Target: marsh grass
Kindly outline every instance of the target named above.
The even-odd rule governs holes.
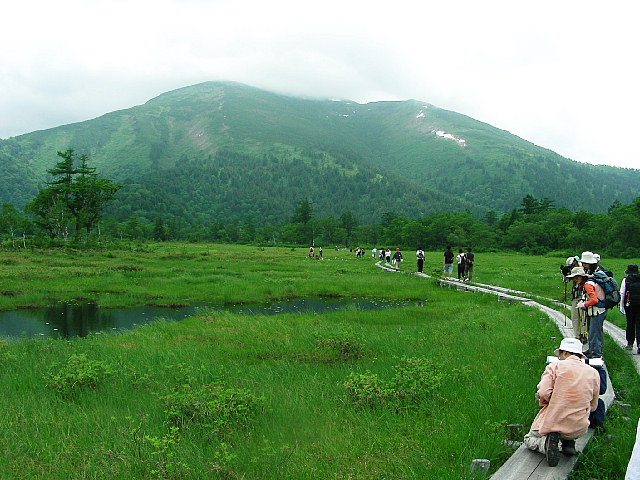
[[[36,251],[28,254],[20,252],[0,251],[0,262],[4,263],[0,271],[0,310],[45,307],[53,302],[84,298],[93,300],[101,307],[121,307],[143,305],[161,305],[202,303],[223,304],[259,303],[310,295],[330,297],[357,296],[396,299],[421,298],[422,280],[406,276],[391,276],[374,268],[371,258],[357,258],[347,251],[327,251],[323,261],[306,258],[307,249],[277,248],[262,248],[232,245],[224,246],[160,244],[150,245],[141,251],[85,252]]]
[[[501,443],[505,433],[495,427],[504,421],[527,423],[534,413],[532,394],[546,353],[552,346],[553,328],[528,308],[498,304],[495,299],[444,290],[425,284],[421,292],[429,301],[426,306],[368,312],[353,310],[322,315],[244,316],[213,312],[177,323],[163,322],[119,335],[64,341],[26,341],[2,346],[2,408],[11,414],[0,419],[0,443],[4,460],[0,470],[1,478],[162,478],[464,478],[473,458],[505,459],[509,452]],[[350,375],[372,372],[399,387],[396,371],[406,358],[433,362],[443,373],[435,395],[413,396],[410,409],[387,405],[363,408],[350,402],[344,385]],[[176,411],[167,406],[167,398],[176,398],[176,392],[197,392],[177,397],[202,404],[196,397],[212,390],[210,385],[224,385],[227,397],[265,399],[240,422],[230,421],[227,413],[216,420],[210,408],[202,421],[175,421]],[[107,367],[113,373],[67,397],[48,387],[49,365],[67,365],[72,356]],[[359,355],[343,355],[344,341]],[[402,379],[415,378],[405,367]]]
[[[169,244],[149,247],[133,252],[0,254],[2,290],[12,294],[0,295],[0,308],[33,307],[55,299],[90,297],[103,306],[205,302],[216,304],[257,302],[312,294],[330,297],[365,297],[424,301],[423,306],[374,311],[349,310],[325,314],[236,315],[212,309],[180,322],[161,322],[117,335],[68,340],[29,340],[0,345],[0,404],[5,414],[0,417],[0,478],[68,479],[169,478],[274,479],[421,478],[467,479],[472,458],[489,458],[495,468],[512,453],[504,444],[506,423],[530,424],[538,408],[533,397],[547,355],[557,347],[557,329],[538,311],[523,306],[498,303],[494,297],[439,288],[434,281],[379,271],[370,258],[357,259],[346,252],[327,251],[324,261],[306,259],[306,249],[259,249],[237,246],[189,246]],[[476,280],[557,298],[563,286],[558,268],[561,259],[494,254],[477,254]],[[351,401],[345,384],[356,375],[372,375],[390,389],[421,384],[420,368],[397,379],[398,366],[408,358],[437,366],[437,384],[429,395],[412,395],[410,404],[389,402],[363,406]],[[619,478],[605,472],[619,472],[626,466],[638,411],[627,421],[613,409],[606,428],[614,437],[609,444],[599,436],[583,459],[586,470],[571,478]],[[176,420],[167,399],[177,398],[201,405],[218,387],[233,399],[260,399],[240,421],[213,413],[224,402],[212,403],[203,419]],[[637,376],[627,357],[608,341],[604,345],[614,384],[631,385],[625,398],[638,406]],[[101,372],[91,384],[66,395],[51,386],[52,375],[65,373],[72,377],[95,367]],[[616,273],[630,261],[606,262]],[[441,254],[429,253],[426,260],[441,263]],[[80,359],[80,369],[70,369],[74,359]]]

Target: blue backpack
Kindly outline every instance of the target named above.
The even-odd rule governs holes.
[[[591,279],[602,288],[605,296],[604,300],[599,300],[597,307],[609,309],[613,308],[620,303],[621,297],[618,284],[612,276],[608,276],[604,271],[596,271]]]

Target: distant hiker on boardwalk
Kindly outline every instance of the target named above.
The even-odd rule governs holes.
[[[393,260],[397,270],[400,270],[400,265],[403,260],[403,257],[400,248],[396,248],[396,251],[393,256]]]
[[[423,250],[422,247],[419,247],[416,253],[417,261],[417,271],[422,274],[424,263],[425,255]]]
[[[465,255],[465,276],[464,281],[471,283],[474,269],[475,257],[470,246]]]
[[[588,327],[586,313],[584,309],[577,308],[578,304],[584,296],[584,286],[588,276],[582,266],[574,266],[570,274],[565,277],[567,280],[572,282],[571,297],[571,317],[574,335],[576,338],[580,339],[583,344],[583,351],[587,350],[588,346]]]
[[[457,268],[458,280],[464,280],[465,268],[465,255],[463,251],[463,249],[459,248],[457,257]]]
[[[390,264],[391,262],[391,250],[388,248],[387,247],[385,254],[385,259],[386,263]]]
[[[312,245],[309,249],[308,257],[309,256],[311,258],[315,257],[314,256],[314,248]]]
[[[452,247],[447,245],[447,249],[444,253],[443,272],[446,275],[452,276],[453,272],[453,264],[454,254],[451,249]]]
[[[572,338],[564,338],[555,353],[559,360],[548,364],[537,387],[536,397],[542,408],[532,423],[531,430],[524,436],[524,443],[527,448],[545,454],[549,466],[556,466],[560,458],[560,442],[562,445],[562,453],[566,455],[576,455],[575,440],[586,433],[589,426],[589,414],[597,409],[600,386],[600,375],[595,369],[583,362],[582,345],[579,339]]]
[[[626,335],[627,345],[626,349],[630,351],[634,349],[634,341],[638,349],[636,353],[640,354],[640,272],[637,264],[630,264],[625,272],[628,276],[624,278],[621,284],[620,291],[621,295],[620,310],[626,317]]]

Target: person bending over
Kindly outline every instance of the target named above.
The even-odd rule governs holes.
[[[546,368],[537,387],[536,397],[541,408],[534,420],[530,430],[524,437],[524,443],[527,448],[545,454],[549,466],[557,466],[560,458],[560,442],[562,445],[562,452],[566,455],[576,455],[575,440],[586,433],[590,424],[589,419],[590,412],[595,411],[598,405],[600,385],[600,376],[595,369],[583,362],[582,342],[575,338],[564,338],[556,351],[559,361],[550,363]]]

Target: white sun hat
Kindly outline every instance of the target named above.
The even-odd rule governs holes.
[[[555,351],[556,356],[559,356],[560,351],[564,351],[581,356],[583,356],[583,350],[582,352],[583,346],[581,340],[574,338],[564,338],[561,342],[560,346]]]
[[[596,264],[599,262],[596,258],[594,253],[589,251],[586,251],[582,253],[580,260],[580,262],[588,264]]]

